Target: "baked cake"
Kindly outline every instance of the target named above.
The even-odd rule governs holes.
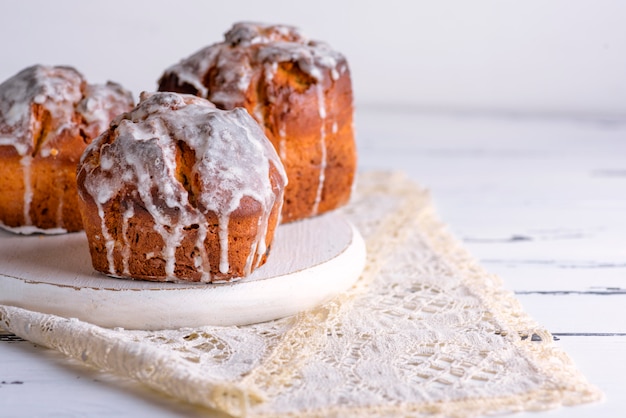
[[[237,23],[226,33],[224,42],[208,46],[166,70],[159,82],[159,90],[192,94],[208,99],[222,109],[245,108],[260,124],[277,151],[285,167],[289,181],[285,194],[285,202],[282,213],[284,222],[294,221],[334,209],[348,202],[351,193],[356,167],[356,150],[353,127],[353,100],[350,72],[345,57],[324,43],[307,39],[299,30],[291,26],[250,23]]]
[[[108,275],[156,281],[200,282],[221,282],[246,276],[265,262],[281,212],[284,189],[287,181],[282,164],[271,144],[260,127],[244,109],[220,110],[207,100],[190,95],[161,92],[142,95],[140,102],[133,110],[117,118],[107,131],[89,145],[80,161],[78,173],[79,202],[94,268]]]
[[[55,67],[36,65],[23,70],[0,85],[0,226],[14,232],[28,234],[37,232],[56,233],[77,231],[82,229],[81,217],[77,207],[76,166],[87,144],[104,130],[115,116],[132,108],[133,102],[131,94],[119,85],[110,82],[105,85],[90,85],[76,69],[60,66]]]

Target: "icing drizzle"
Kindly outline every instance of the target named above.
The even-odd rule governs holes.
[[[114,121],[108,134],[103,135],[89,145],[81,161],[80,171],[85,171],[84,188],[97,205],[102,222],[102,235],[106,241],[110,274],[115,275],[113,252],[120,245],[124,269],[128,266],[129,243],[113,237],[104,222],[104,205],[112,199],[118,199],[123,189],[131,187],[133,198],[148,211],[154,221],[154,228],[164,241],[160,256],[165,262],[166,279],[175,281],[176,252],[184,237],[186,227],[197,224],[199,231],[196,247],[201,250],[194,258],[195,267],[202,273],[202,281],[213,281],[204,244],[207,232],[207,217],[211,212],[217,215],[219,223],[220,259],[218,269],[223,275],[229,272],[228,249],[229,223],[231,214],[240,207],[242,198],[249,197],[261,204],[263,215],[260,220],[256,239],[250,250],[249,260],[264,254],[266,249],[265,237],[267,233],[271,209],[277,203],[282,206],[282,186],[278,199],[270,181],[270,163],[276,167],[285,185],[287,180],[278,156],[258,125],[245,110],[240,108],[229,111],[220,110],[208,101],[194,96],[171,93],[144,93],[137,107]],[[177,154],[182,146],[194,155],[192,167],[187,167],[189,177],[195,179],[192,189],[185,188],[177,176]],[[132,214],[128,213],[122,217],[121,231],[125,231]],[[251,262],[245,268],[252,270]]]
[[[208,46],[169,68],[165,72],[164,77],[175,74],[181,84],[186,83],[194,87],[200,96],[208,99],[219,107],[228,109],[242,105],[257,67],[266,63],[275,65],[281,62],[295,62],[301,70],[319,83],[323,82],[328,71],[332,80],[337,80],[340,74],[348,69],[344,56],[323,42],[310,40],[302,34],[299,29],[286,25],[268,25],[250,22],[241,22],[235,24],[225,35],[225,41]],[[205,85],[205,77],[211,69],[216,69],[219,79],[215,89],[211,90]]]
[[[322,199],[322,194],[325,181],[325,175],[327,163],[326,133],[326,109],[324,93],[321,85],[317,85],[317,90],[318,110],[321,121],[320,136],[320,141],[321,157],[319,178],[317,191],[312,210],[312,215],[317,215],[319,209],[319,205]]]

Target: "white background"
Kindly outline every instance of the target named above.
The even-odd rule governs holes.
[[[612,116],[626,114],[626,2],[618,0],[584,0],[402,1],[398,0],[358,1],[322,0],[302,2],[273,0],[215,1],[119,1],[90,1],[0,0],[0,80],[4,80],[25,67],[35,63],[72,65],[85,74],[90,82],[117,81],[137,94],[143,90],[154,90],[163,69],[204,46],[218,41],[233,22],[241,20],[286,23],[298,26],[311,38],[326,41],[348,57],[352,70],[357,105],[410,106],[419,109],[501,111],[509,112]]]

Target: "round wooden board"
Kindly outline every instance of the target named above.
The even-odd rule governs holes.
[[[92,268],[85,235],[81,233],[58,235],[42,235],[22,236],[0,231],[0,303],[70,318],[75,318],[101,326],[148,330],[215,325],[223,326],[255,323],[288,316],[313,307],[348,289],[359,277],[364,267],[366,251],[364,241],[356,229],[338,211],[329,214],[281,226],[277,229],[271,253],[266,264],[244,279],[235,282],[220,284],[159,283],[111,278],[95,272]]]

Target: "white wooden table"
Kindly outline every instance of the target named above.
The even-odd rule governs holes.
[[[441,217],[487,269],[501,276],[507,288],[514,290],[528,312],[551,331],[587,377],[605,392],[607,399],[601,403],[531,415],[535,417],[622,417],[626,407],[626,267],[626,120],[604,120],[594,118],[493,114],[431,113],[416,110],[357,108],[361,169],[401,169],[430,189]],[[133,383],[78,366],[57,353],[5,335],[0,337],[0,417],[64,416],[132,417],[207,416],[203,411],[167,398]]]

